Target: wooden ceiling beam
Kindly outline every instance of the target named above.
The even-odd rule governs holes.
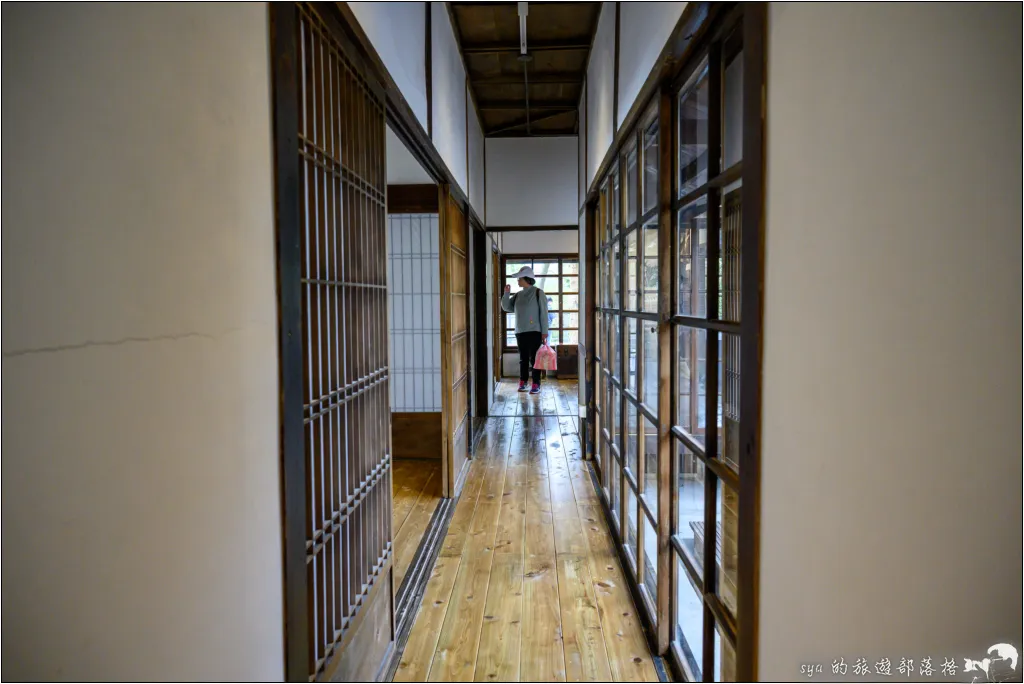
[[[547,114],[537,117],[531,117],[529,120],[525,117],[512,123],[500,126],[491,130],[486,131],[485,135],[492,136],[509,133],[524,127],[528,124],[533,125],[562,116],[570,111],[576,110],[566,110]]]
[[[478,102],[478,108],[481,112],[488,111],[509,111],[522,109],[526,109],[527,105],[525,100],[511,100],[509,101],[482,101]],[[536,102],[531,100],[529,104],[529,110],[548,111],[575,111],[578,107],[577,103],[570,101],[544,101]]]
[[[464,55],[479,54],[519,53],[521,45],[517,42],[493,42],[491,43],[463,44],[462,49]],[[558,51],[586,51],[590,50],[590,44],[581,40],[571,41],[541,41],[527,44],[527,52]]]
[[[584,75],[579,72],[575,73],[569,72],[553,72],[548,74],[531,72],[529,76],[529,85],[580,85]],[[524,81],[522,74],[514,74],[512,75],[488,76],[469,76],[473,85],[482,86],[513,85],[523,85]]]

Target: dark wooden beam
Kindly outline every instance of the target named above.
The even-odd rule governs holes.
[[[414,185],[387,185],[387,210],[388,214],[411,213],[439,213],[439,203],[437,185],[433,184],[416,184]]]
[[[463,46],[463,53],[467,55],[472,54],[489,54],[518,53],[521,45],[517,42],[500,42],[469,44]],[[578,41],[541,41],[526,45],[529,52],[554,51],[586,51],[590,49],[590,42]]]
[[[492,226],[487,228],[486,232],[490,233],[513,232],[527,232],[550,231],[578,231],[578,225],[540,225],[536,226]]]
[[[514,100],[506,101],[485,101],[479,103],[479,107],[480,111],[509,111],[526,109],[526,105],[524,101],[518,101]],[[529,104],[529,110],[550,111],[554,110],[567,111],[575,111],[577,108],[577,103],[566,100],[560,101],[547,101],[535,102],[531,101]]]
[[[432,138],[432,17],[431,2],[424,2],[425,8],[425,82],[427,117],[427,133],[428,137]]]
[[[525,117],[515,122],[497,128],[486,132],[486,136],[493,137],[505,133],[515,131],[527,125],[527,120]],[[562,116],[573,110],[568,109],[551,113],[539,117],[533,118],[528,122],[533,125]]]
[[[559,128],[547,129],[541,131],[533,130],[529,132],[524,130],[514,131],[493,135],[487,135],[488,138],[496,139],[519,138],[569,137],[577,136],[574,126],[564,126]]]
[[[583,78],[583,73],[567,72],[535,73],[531,72],[529,77],[530,85],[580,85]],[[475,86],[520,85],[524,83],[521,75],[500,75],[498,76],[471,76],[471,82]]]

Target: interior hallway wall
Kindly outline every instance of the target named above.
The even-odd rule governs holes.
[[[486,140],[487,190],[487,228],[499,228],[505,226],[529,226],[576,225],[578,213],[577,201],[578,145],[576,136],[559,137],[515,138],[491,138]]]
[[[262,681],[283,679],[281,504],[275,244],[267,6],[260,4],[147,4],[22,4],[3,8],[4,128],[16,132],[3,147],[4,178],[3,285],[3,680],[96,681]]]
[[[760,678],[791,681],[805,662],[823,662],[828,673],[833,659],[889,659],[932,657],[937,668],[944,657],[981,659],[990,645],[1009,640],[1022,650],[1022,332],[1021,6],[1017,4],[771,4],[768,14],[766,246],[764,299],[760,631]]]

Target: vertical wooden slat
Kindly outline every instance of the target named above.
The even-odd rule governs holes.
[[[760,469],[761,359],[764,186],[765,50],[766,6],[755,3],[745,7],[743,18],[743,170],[742,204],[743,208],[741,247],[743,256],[741,267],[741,330],[742,340],[741,357],[742,379],[740,405],[740,454],[739,548],[737,618],[739,632],[736,652],[738,681],[754,681],[758,673],[757,661],[760,542]]]
[[[302,306],[300,218],[301,165],[295,152],[298,147],[300,89],[298,79],[300,72],[297,11],[293,4],[270,5],[270,29],[273,78],[275,178],[275,196],[277,233],[279,317],[279,346],[281,361],[280,393],[284,536],[285,626],[286,676],[291,682],[308,678],[307,581],[305,569],[306,516],[304,511],[306,472],[304,450],[302,405],[304,398],[302,375],[291,371],[303,368],[302,329]]]

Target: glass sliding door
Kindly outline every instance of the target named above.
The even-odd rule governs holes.
[[[756,439],[760,408],[759,369],[763,152],[763,8],[752,5],[715,7],[701,40],[687,52],[677,73],[666,76],[630,128],[617,138],[615,156],[597,183],[592,229],[597,251],[591,286],[595,288],[594,408],[595,424],[594,463],[603,496],[652,642],[683,678],[699,681],[731,681],[755,678],[757,531],[759,455]]]

